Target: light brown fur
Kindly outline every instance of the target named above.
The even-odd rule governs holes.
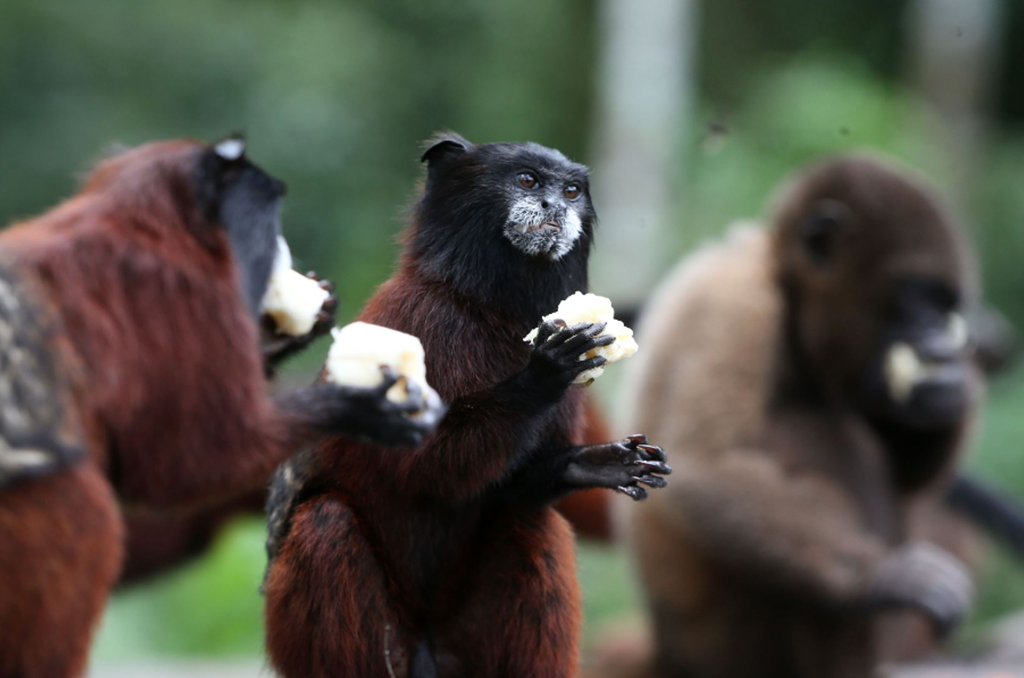
[[[671,485],[642,504],[623,508],[622,531],[635,556],[655,630],[655,656],[646,670],[663,677],[804,676],[819,678],[867,675],[882,653],[901,651],[875,644],[880,615],[863,611],[872,575],[892,549],[913,538],[927,538],[916,515],[936,506],[970,421],[952,431],[934,450],[934,464],[921,479],[894,476],[889,463],[894,450],[844,398],[844,380],[858,370],[880,317],[861,299],[889,279],[883,269],[942,275],[970,296],[973,270],[955,231],[946,232],[947,216],[933,210],[931,195],[910,181],[885,194],[891,173],[871,159],[837,161],[833,176],[813,170],[785,193],[769,233],[748,225],[686,259],[654,295],[637,333],[641,347],[627,386],[626,428],[642,430],[663,443],[674,471]],[[892,216],[899,223],[928,222],[921,232],[894,229],[853,246],[860,257],[835,274],[802,269],[790,240],[805,193],[849,188],[851,200],[877,200],[864,213]],[[789,399],[787,388],[797,372],[790,349],[791,331],[809,342],[805,357],[821,389],[821,397],[809,406]],[[791,278],[800,281],[803,315],[793,320],[784,288]]]

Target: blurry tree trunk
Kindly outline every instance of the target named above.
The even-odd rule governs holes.
[[[950,167],[952,197],[958,207],[963,207],[984,142],[992,94],[992,86],[998,62],[1001,33],[1000,18],[1004,15],[1003,0],[913,0],[909,6],[907,20],[912,81],[918,93],[931,107],[937,127],[934,133]]]
[[[594,143],[594,194],[601,225],[591,269],[592,288],[599,294],[612,297],[616,304],[635,307],[645,300],[674,251],[672,231],[685,226],[674,221],[673,209],[680,186],[683,134],[691,125],[693,58],[697,34],[697,0],[600,0],[598,41],[601,51],[598,73],[599,105]]]

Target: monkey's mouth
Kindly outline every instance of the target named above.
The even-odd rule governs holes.
[[[520,233],[526,235],[538,233],[557,233],[561,231],[562,227],[560,223],[553,221],[546,221],[538,224],[516,224],[515,229]]]
[[[504,228],[504,235],[517,249],[530,256],[543,256],[552,260],[558,260],[572,249],[582,232],[580,220],[577,214],[571,210],[564,214],[547,214],[527,215],[523,215],[516,219],[509,219]]]

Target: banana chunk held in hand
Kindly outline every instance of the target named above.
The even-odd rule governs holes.
[[[292,259],[289,247],[283,237],[278,236],[278,249],[268,286],[261,305],[262,311],[272,319],[280,333],[295,336],[301,336],[310,332],[316,322],[318,314],[330,295],[318,282],[292,269]]]
[[[610,335],[615,337],[615,342],[610,345],[596,348],[581,355],[580,360],[585,360],[600,356],[604,357],[607,361],[605,365],[581,372],[572,383],[580,385],[586,385],[602,375],[606,365],[628,358],[638,351],[638,346],[633,336],[633,330],[625,326],[621,321],[614,318],[614,310],[609,299],[595,294],[576,292],[561,302],[555,312],[544,316],[542,323],[559,319],[571,326],[581,323],[607,323],[600,336]],[[534,329],[523,340],[533,344],[539,329]]]
[[[381,385],[384,381],[383,368],[390,368],[399,376],[398,380],[387,392],[386,397],[393,402],[405,402],[411,397],[423,397],[424,409],[432,409],[440,404],[440,396],[427,384],[424,347],[417,337],[395,330],[362,322],[354,322],[342,328],[331,330],[334,341],[328,353],[326,364],[326,377],[329,382],[349,386],[371,388]]]

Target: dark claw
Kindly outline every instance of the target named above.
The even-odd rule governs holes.
[[[636,482],[645,484],[653,488],[662,488],[667,487],[668,481],[660,477],[649,475],[644,475],[636,477]]]
[[[647,497],[647,492],[643,488],[631,486],[618,486],[615,490],[628,496],[635,501],[641,501]]]
[[[337,299],[331,296],[326,299],[322,305],[322,309],[327,310],[332,310],[336,308],[338,304]]]
[[[667,459],[667,457],[663,449],[659,446],[647,444],[638,444],[637,449],[650,455],[656,460],[663,461]]]
[[[554,319],[551,324],[560,329],[564,329],[567,327],[567,323],[561,319]]]
[[[667,464],[661,461],[645,460],[641,459],[636,461],[635,463],[640,466],[654,470],[658,473],[664,475],[670,475],[672,471],[671,467]]]
[[[648,440],[645,435],[641,434],[634,434],[627,437],[628,441],[635,444],[647,444]]]
[[[308,270],[305,275],[306,277],[316,281],[320,281],[319,275],[314,271],[312,270]]]

